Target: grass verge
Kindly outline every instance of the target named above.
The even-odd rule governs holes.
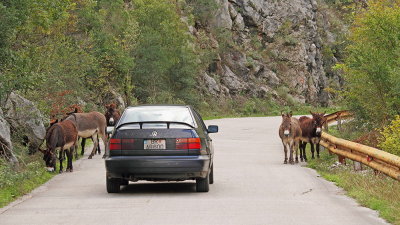
[[[321,176],[337,185],[345,190],[348,196],[352,197],[361,205],[372,209],[378,211],[380,217],[395,225],[400,225],[400,182],[393,179],[382,174],[375,174],[373,170],[368,167],[363,165],[363,170],[359,172],[354,171],[352,160],[346,159],[347,165],[337,165],[337,155],[330,155],[326,150],[322,150],[320,159],[309,160],[308,167],[315,169]]]
[[[42,159],[42,154],[39,152],[33,155],[26,154],[27,150],[26,147],[19,145],[15,145],[14,150],[20,162],[18,169],[13,167],[2,159],[0,161],[0,208],[6,206],[11,202],[24,195],[30,192],[39,186],[43,184],[49,180],[53,177],[58,174],[59,161],[57,160],[57,172],[47,172],[44,167],[45,167],[44,161]],[[92,144],[91,140],[87,140],[86,144],[86,148]],[[64,171],[66,167],[66,159],[63,162]],[[78,152],[80,153],[81,149],[79,146]]]

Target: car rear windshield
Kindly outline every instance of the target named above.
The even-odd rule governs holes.
[[[179,122],[189,124],[195,126],[190,110],[186,107],[168,106],[142,106],[138,107],[134,107],[126,109],[123,115],[119,124],[129,123],[134,122],[151,122],[155,121],[162,122],[160,121],[173,122]]]

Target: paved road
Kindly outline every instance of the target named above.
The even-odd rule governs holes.
[[[0,209],[0,224],[41,224],[182,224],[308,224],[330,224],[335,225],[344,224],[367,225],[386,224],[374,211],[358,206],[355,201],[343,195],[343,191],[332,184],[320,178],[313,170],[297,165],[283,165],[283,149],[277,134],[280,117],[270,118],[248,118],[207,121],[208,124],[216,124],[220,126],[220,133],[213,135],[215,150],[215,183],[211,185],[209,193],[195,193],[195,182],[167,183],[158,183],[146,182],[132,183],[117,194],[107,194],[105,187],[105,172],[103,160],[98,156],[91,160],[85,159],[75,162],[75,172],[59,175],[29,195],[5,208]]]

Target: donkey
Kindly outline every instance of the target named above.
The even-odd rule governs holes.
[[[59,155],[59,159],[60,163],[59,172],[62,173],[63,171],[63,167],[62,162],[64,158],[64,152],[66,152],[68,160],[67,167],[66,171],[73,172],[72,159],[73,153],[75,145],[77,140],[78,132],[76,127],[74,123],[70,121],[65,121],[53,124],[47,131],[45,138],[46,140],[46,144],[47,150],[38,149],[44,154],[43,159],[46,164],[46,168],[52,168],[53,172],[56,170],[56,149],[60,147]]]
[[[83,157],[85,148],[86,140],[88,138],[83,138],[79,137],[78,140],[77,145],[78,143],[80,138],[82,139],[81,144],[81,154]],[[65,118],[64,116],[63,120],[67,118],[70,115],[74,113],[82,113],[84,112],[76,107],[75,107],[74,111],[70,112],[67,112]],[[99,154],[101,153],[99,143],[99,139],[97,135],[97,144],[96,148],[95,153],[97,152]],[[76,150],[75,153],[75,158],[78,158],[78,154]],[[95,141],[91,137],[93,143],[95,143]],[[76,144],[76,149],[78,149],[78,147]]]
[[[107,126],[114,126],[119,120],[121,116],[121,114],[119,110],[117,108],[116,104],[112,103],[113,104],[105,105],[106,109],[105,115],[107,123]]]
[[[97,136],[100,134],[104,144],[108,143],[107,142],[107,138],[105,133],[106,127],[106,120],[104,115],[98,112],[92,112],[88,113],[73,113],[64,120],[69,120],[73,122],[76,126],[78,131],[78,136],[83,138],[87,138],[91,137],[94,143],[93,149],[91,153],[88,158],[91,159],[95,153],[98,142]]]
[[[325,113],[314,113],[310,111],[312,118],[305,116],[300,117],[299,119],[302,132],[302,135],[300,143],[300,160],[303,161],[307,161],[306,151],[306,147],[307,143],[310,143],[311,147],[312,159],[314,159],[314,145],[316,145],[317,156],[319,159],[320,146],[319,144],[321,136],[323,126],[326,121],[326,118],[324,117]]]
[[[281,112],[282,118],[282,122],[279,129],[279,135],[282,141],[284,147],[284,151],[285,155],[284,164],[287,164],[287,153],[288,149],[290,152],[289,164],[294,164],[293,157],[293,151],[295,151],[296,155],[295,162],[298,163],[298,149],[300,138],[302,134],[300,126],[300,124],[297,118],[292,117],[292,112],[286,114],[282,113]]]

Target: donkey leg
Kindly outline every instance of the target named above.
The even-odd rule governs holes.
[[[82,138],[81,145],[81,153],[82,157],[84,154],[84,150],[85,146],[86,138]]]
[[[303,157],[305,162],[307,162],[306,149],[307,142],[303,142]]]
[[[295,163],[298,163],[299,162],[298,157],[299,142],[300,141],[295,141],[294,149],[295,153],[295,157],[296,155],[295,159]]]
[[[318,142],[316,145],[317,158],[320,158],[320,153],[319,155],[320,149],[320,145]]]
[[[59,153],[59,160],[60,164],[59,169],[59,173],[62,173],[63,171],[63,163],[62,165],[64,154],[64,149],[61,149]]]
[[[73,151],[76,149],[70,149],[67,153],[68,160],[67,173],[68,171],[71,172],[73,171],[72,163]]]
[[[314,150],[315,152],[314,148],[314,145],[311,141],[310,143],[311,147],[312,159],[316,158],[314,156]]]
[[[100,155],[101,153],[101,151],[99,143],[99,137],[97,134],[97,149],[96,149],[98,154]]]
[[[76,160],[77,158],[78,160],[78,151],[77,153],[78,147],[78,142],[74,142],[76,143],[72,146],[75,148],[73,148]]]
[[[98,134],[97,132],[91,136],[91,138],[93,141],[93,148],[90,155],[89,155],[88,159],[91,159],[94,155],[96,151],[97,142],[97,138],[95,136],[99,135]]]
[[[99,133],[101,136],[101,138],[103,142],[105,149],[104,148],[104,153],[102,157],[103,158],[105,158],[107,155],[106,149],[108,148],[106,148],[107,142],[107,135],[105,130],[107,129],[100,129]],[[99,152],[100,150],[100,145],[99,147]]]
[[[299,144],[300,158],[301,163],[303,160],[302,147],[303,144],[302,141],[299,141]]]
[[[293,156],[294,144],[292,141],[289,145],[289,149],[290,153],[289,151],[290,155],[289,158],[289,162],[290,164],[294,164]]]
[[[283,142],[284,148],[284,152],[285,156],[284,160],[284,164],[287,164],[287,145],[284,143]]]

